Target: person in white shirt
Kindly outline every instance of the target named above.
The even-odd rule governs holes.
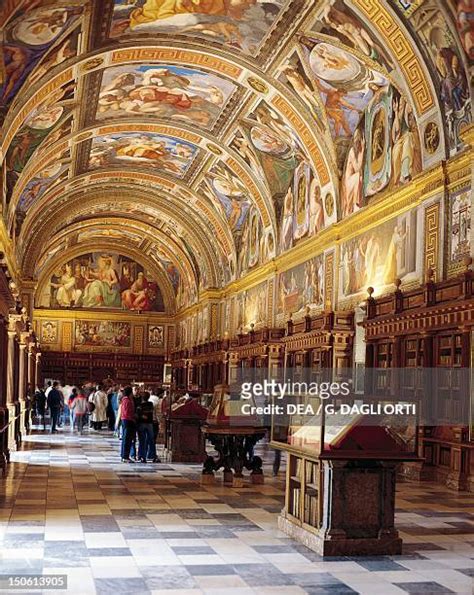
[[[94,404],[94,409],[91,415],[91,421],[93,429],[98,430],[102,429],[102,424],[106,421],[107,417],[107,402],[108,404],[107,394],[103,390],[102,385],[98,384],[96,388],[96,391],[89,396],[89,402]]]

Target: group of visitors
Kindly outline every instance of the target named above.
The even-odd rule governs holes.
[[[101,431],[104,425],[121,439],[121,456],[122,462],[130,463],[139,461],[143,463],[149,462],[160,462],[156,449],[156,443],[160,428],[160,421],[162,417],[162,407],[163,395],[152,394],[152,390],[145,390],[138,386],[126,386],[112,385],[105,388],[101,383],[94,386],[90,383],[70,389],[69,396],[65,398],[65,389],[60,386],[58,381],[47,383],[45,390],[37,387],[33,402],[33,412],[36,416],[40,425],[46,430],[46,414],[49,409],[50,416],[50,433],[57,433],[57,428],[65,425],[68,417],[71,431],[77,428],[80,435],[87,426],[90,431]]]

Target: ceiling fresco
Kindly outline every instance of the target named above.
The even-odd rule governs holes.
[[[469,73],[474,53],[466,1],[268,0],[21,0],[3,15],[0,70],[0,160],[3,191],[2,213],[18,254],[18,265],[27,277],[45,284],[54,262],[57,268],[82,253],[99,253],[107,240],[117,248],[130,245],[132,260],[142,253],[155,268],[165,302],[172,296],[178,309],[196,302],[201,292],[228,284],[370,204],[380,193],[389,193],[462,148],[461,131],[472,120]]]

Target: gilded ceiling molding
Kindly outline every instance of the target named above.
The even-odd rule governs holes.
[[[195,66],[212,67],[211,72],[220,72],[255,93],[255,87],[260,85],[261,89],[267,89],[271,94],[280,95],[271,76],[265,74],[255,65],[243,60],[233,54],[225,55],[225,52],[213,50],[203,43],[202,50],[180,49],[167,44],[159,47],[153,46],[145,46],[124,48],[119,50],[108,50],[98,54],[84,56],[63,74],[67,74],[68,78],[57,75],[30,98],[14,119],[10,126],[1,147],[5,155],[11,141],[30,112],[36,107],[48,96],[64,84],[87,73],[113,66],[137,62],[158,63],[168,62],[190,67]],[[322,180],[328,175],[326,163],[323,167],[317,158],[314,162],[315,168],[322,168]],[[314,149],[307,152],[314,158]],[[238,77],[229,75],[233,72],[238,73]],[[269,226],[264,221],[264,227]],[[313,138],[313,143],[318,141]],[[89,67],[83,68],[89,63]]]
[[[41,224],[37,229],[31,231],[28,244],[25,248],[24,256],[22,260],[23,266],[28,275],[33,275],[36,264],[41,257],[42,250],[49,249],[49,245],[43,247],[40,240],[46,234],[49,238],[55,231],[55,225],[60,228],[63,217],[63,211],[70,216],[75,217],[85,212],[89,212],[101,197],[95,195],[85,201],[83,196],[74,196],[75,204],[70,199],[64,205],[61,212],[51,207],[52,217],[43,217]],[[205,258],[204,264],[207,268],[211,280],[215,281],[215,273],[218,261],[212,258],[212,253],[208,248],[208,243],[192,233],[193,229],[192,222],[182,224],[183,228],[189,233],[191,238],[196,238],[196,243],[199,252],[204,254]],[[148,226],[151,238],[156,242],[161,241],[161,235],[165,236],[164,247],[166,242],[173,241],[164,231],[143,220],[142,225]],[[195,279],[194,270],[186,256],[183,262],[177,264],[178,269],[184,268],[187,274],[183,278],[183,282],[189,278]],[[176,262],[176,255],[167,246],[165,250],[172,262]],[[101,213],[92,221],[110,218],[110,213]],[[175,217],[180,215],[167,207],[161,211]],[[130,225],[130,221],[125,218],[121,221],[126,225]],[[123,196],[123,200],[130,200],[130,197]],[[121,200],[116,195],[113,200]],[[182,256],[187,253],[183,249]],[[67,226],[65,232],[69,233]]]
[[[275,234],[276,225],[273,205],[270,197],[265,192],[264,188],[254,182],[248,170],[248,166],[244,163],[235,151],[227,147],[211,135],[206,135],[202,133],[191,132],[186,126],[176,125],[171,126],[162,124],[126,121],[122,123],[97,126],[86,129],[50,147],[43,153],[33,160],[29,161],[16,185],[10,202],[8,219],[10,230],[12,226],[18,202],[24,190],[33,177],[57,155],[74,144],[97,135],[111,134],[119,132],[152,132],[174,137],[192,143],[205,150],[209,150],[208,143],[213,142],[226,156],[224,160],[236,175],[240,177],[248,189],[253,200],[260,212],[265,227],[272,226]],[[157,182],[158,176],[149,172],[142,172],[137,174],[141,180],[148,180],[153,183]],[[41,200],[33,207],[37,209],[42,203],[50,200],[49,191],[46,191]],[[159,180],[168,180],[168,185],[178,183],[178,179],[159,176]],[[100,172],[89,172],[90,179],[98,179]],[[120,173],[122,177],[127,178],[129,173],[128,168]],[[229,228],[227,236],[230,242],[232,235]],[[189,190],[189,186],[182,185]]]
[[[106,203],[112,199],[116,202],[130,203],[130,188],[113,188],[105,189],[101,186],[101,193],[86,197],[79,195],[69,197],[58,210],[58,205],[53,204],[49,206],[49,215],[43,211],[39,217],[31,222],[36,226],[31,228],[22,246],[23,262],[28,266],[34,266],[34,262],[42,248],[41,238],[49,237],[58,230],[75,222],[76,218],[92,212],[100,201]],[[198,254],[202,254],[210,283],[217,284],[218,271],[225,254],[221,254],[221,258],[212,250],[213,240],[212,230],[201,226],[201,221],[197,226],[194,220],[182,220],[183,207],[174,205],[165,197],[160,196],[151,201],[149,197],[141,197],[139,191],[135,191],[133,199],[140,198],[145,210],[148,205],[155,210],[158,206],[161,212],[155,216],[163,221],[163,216],[169,218],[169,222],[179,221],[179,225],[188,235],[190,244]],[[165,233],[158,225],[154,225],[145,219],[141,219],[137,215],[137,220],[149,225],[156,232]],[[110,213],[107,211],[98,213],[99,217],[111,217]]]
[[[156,262],[151,259],[138,250],[121,244],[108,241],[93,245],[94,252],[107,251],[114,251],[134,259],[152,272],[162,292],[166,314],[173,315],[175,311],[175,295],[171,284],[168,277],[164,271],[157,266]],[[74,258],[91,252],[92,248],[82,245],[67,250],[53,257],[48,265],[44,270],[38,280],[35,293],[35,307],[37,296],[41,295],[55,270],[63,264]]]
[[[109,218],[105,216],[93,218],[89,221],[77,223],[58,233],[57,237],[52,244],[48,245],[47,251],[52,252],[62,241],[66,240],[76,233],[84,232],[91,228],[97,228],[107,231],[113,230],[119,232],[125,229],[137,232],[137,237],[139,241],[135,248],[143,253],[149,255],[152,260],[157,261],[150,252],[142,249],[141,244],[145,238],[151,240],[158,244],[163,251],[164,255],[176,266],[185,282],[192,278],[196,282],[193,266],[190,261],[189,257],[179,244],[163,232],[163,230],[155,228],[152,225],[141,223],[139,227],[137,222],[126,217],[120,218]],[[98,231],[97,236],[90,239],[94,241],[104,242],[107,234],[102,234]],[[124,234],[123,239],[126,244],[131,245],[129,236]],[[37,262],[41,261],[48,254],[43,251],[38,258]],[[116,237],[110,236],[108,240],[118,242]],[[89,241],[90,245],[94,245]]]
[[[446,181],[443,168],[439,165],[420,175],[410,183],[401,188],[386,194],[363,209],[325,229],[316,236],[300,243],[290,251],[255,269],[243,277],[229,284],[221,290],[212,294],[214,299],[224,299],[255,286],[270,278],[275,274],[283,272],[307,261],[311,255],[320,254],[351,238],[361,234],[402,213],[412,209],[431,197],[444,191]],[[472,157],[470,153],[466,152],[450,162],[451,172],[466,172],[466,164],[472,162]],[[186,318],[197,311],[203,304],[202,298],[198,303],[178,312],[178,319]]]
[[[232,253],[234,249],[233,240],[226,224],[211,207],[192,193],[188,188],[155,174],[129,171],[122,172],[112,171],[102,171],[82,176],[82,182],[88,195],[96,184],[100,189],[100,196],[105,197],[108,185],[113,193],[113,198],[124,201],[131,200],[131,193],[141,198],[149,207],[156,208],[163,200],[163,193],[166,197],[165,207],[175,203],[178,210],[175,214],[183,227],[187,227],[192,235],[196,233],[195,222],[181,223],[183,205],[175,195],[178,189],[185,190],[191,200],[185,206],[196,213],[196,218],[201,222],[200,210],[204,213],[203,230],[209,242],[217,238],[224,254]],[[24,223],[18,245],[22,254],[24,250],[23,246],[27,244],[35,233],[33,227],[43,220],[48,209],[54,209],[54,215],[58,214],[56,202],[68,201],[67,215],[73,213],[69,208],[73,193],[82,191],[79,186],[69,181],[70,189],[64,190],[67,183],[44,195],[35,207],[29,211]],[[143,188],[143,183],[147,181],[168,187],[167,192],[152,187]],[[130,187],[122,186],[121,181],[131,179],[134,183]],[[120,193],[117,193],[117,185],[113,183],[118,177],[120,181]],[[84,198],[83,193],[80,199],[84,205]],[[90,201],[91,208],[95,203]],[[149,200],[152,195],[154,200]],[[94,201],[98,198],[94,195]]]
[[[374,27],[396,58],[398,65],[411,92],[417,115],[421,116],[430,111],[436,104],[433,94],[432,87],[426,73],[426,66],[422,63],[421,59],[415,52],[410,42],[410,36],[401,27],[391,12],[386,8],[381,0],[352,0],[352,4],[359,10]]]

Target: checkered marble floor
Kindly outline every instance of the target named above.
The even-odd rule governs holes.
[[[13,454],[13,462],[6,480],[0,480],[0,574],[68,574],[68,594],[164,593],[168,595],[208,593],[232,595],[243,594],[359,593],[376,595],[409,594],[473,593],[474,561],[474,499],[467,494],[457,494],[434,484],[400,483],[397,498],[397,525],[404,540],[404,555],[381,557],[343,557],[324,559],[277,530],[277,516],[283,501],[283,479],[271,477],[272,450],[261,449],[265,456],[266,484],[257,486],[245,481],[242,488],[200,484],[200,466],[184,464],[122,464],[118,456],[119,442],[109,434],[90,433],[80,437],[66,432],[55,435],[37,433],[25,438],[23,450]]]

